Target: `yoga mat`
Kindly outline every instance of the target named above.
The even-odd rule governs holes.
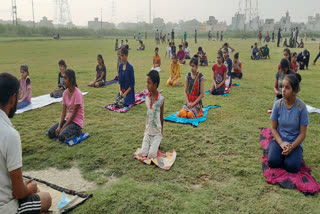
[[[64,188],[39,179],[23,175],[25,176],[23,176],[25,180],[32,179],[34,183],[36,181],[37,185],[41,192],[49,192],[52,198],[52,204],[50,210],[49,208],[49,213],[67,213],[80,206],[93,196],[92,194],[86,194]],[[58,206],[60,203],[63,196],[63,195],[71,201],[60,209],[59,210]]]
[[[165,121],[173,122],[175,123],[188,124],[192,125],[194,127],[198,127],[199,123],[201,123],[207,120],[207,115],[209,110],[213,108],[221,108],[221,106],[206,106],[208,107],[203,107],[203,117],[199,117],[194,119],[182,118],[181,118],[176,115],[180,112],[177,112],[168,116],[169,117],[164,118]]]
[[[103,88],[109,85],[113,84],[118,83],[118,80],[114,79],[109,81],[106,81],[104,85],[102,85],[98,88]],[[89,87],[91,86],[89,85],[88,85]]]
[[[49,105],[55,103],[62,102],[63,97],[59,98],[54,98],[49,96],[51,95],[47,94],[46,95],[38,96],[40,97],[31,98],[31,104],[22,109],[17,110],[16,113],[16,114],[20,114],[25,112],[28,111],[35,109],[41,108]],[[84,91],[83,96],[89,93]]]
[[[268,167],[268,147],[270,142],[273,138],[272,133],[270,128],[268,129],[262,129],[260,137],[260,144],[263,150],[263,157],[261,158],[262,162],[263,175],[267,178],[266,182],[270,184],[278,184],[282,187],[286,189],[296,189],[300,191],[306,195],[313,195],[317,194],[320,190],[320,185],[316,181],[311,175],[311,168],[308,168],[303,160],[302,162],[299,173],[290,173],[280,168],[272,168]]]
[[[112,84],[118,83],[118,80],[116,79],[112,79],[114,80],[106,81],[104,85],[101,86],[102,88]]]
[[[115,105],[113,104],[106,105],[104,108],[115,112],[121,113],[125,113],[131,109],[132,107],[140,104],[144,102],[149,92],[147,91],[149,90],[143,90],[143,91],[135,93],[135,103],[127,107],[125,107],[120,109],[115,107]],[[160,94],[162,91],[163,90],[159,90]]]
[[[320,113],[320,109],[318,109],[314,107],[307,105],[306,105],[308,113]]]
[[[216,96],[220,96],[225,97],[229,96],[230,89],[237,86],[240,86],[240,84],[238,83],[234,84],[233,83],[229,89],[225,91],[223,95],[213,95]],[[210,94],[210,90],[208,90],[204,92],[207,94]]]
[[[86,132],[82,133],[79,137],[76,137],[70,140],[65,142],[69,147],[70,145],[70,147],[80,143],[81,142],[85,140],[90,137],[90,134]]]
[[[176,159],[176,151],[174,150],[171,152],[165,152],[158,150],[157,157],[152,159],[148,159],[147,157],[143,157],[140,155],[141,151],[141,148],[138,148],[134,154],[131,156],[135,159],[137,159],[146,164],[149,165],[152,163],[154,164],[161,169],[165,170],[169,170],[172,166],[174,163]]]
[[[76,145],[90,137],[90,134],[87,132],[83,132],[85,133],[80,133],[82,134],[78,137],[75,137],[72,139],[68,141],[65,141],[66,144],[71,147],[72,146]],[[57,141],[59,141],[59,139],[57,138],[54,139]],[[48,132],[46,132],[47,137],[48,136]]]
[[[320,115],[320,109],[318,109],[314,107],[307,105],[306,105],[308,113],[310,114],[313,113],[319,113]],[[269,114],[273,113],[272,112],[272,109],[270,109],[266,112]]]

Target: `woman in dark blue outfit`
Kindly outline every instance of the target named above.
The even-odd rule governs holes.
[[[128,54],[128,50],[127,48],[123,48],[122,50],[121,48],[121,58],[123,63],[119,66],[119,93],[114,103],[117,108],[122,108],[126,106],[129,106],[135,103],[135,92],[134,88],[135,82],[134,71],[133,67],[127,60]]]
[[[299,99],[296,96],[300,89],[299,82],[301,81],[301,77],[298,73],[286,75],[284,78],[282,92],[283,98],[275,102],[271,116],[272,124],[272,133],[275,139],[270,142],[268,149],[269,154],[268,159],[268,165],[272,168],[283,168],[288,172],[295,173],[299,172],[302,159],[302,155],[303,151],[302,144],[306,136],[307,128],[309,121],[306,105]]]

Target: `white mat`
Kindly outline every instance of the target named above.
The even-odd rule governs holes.
[[[315,108],[308,105],[307,106],[306,104],[308,113],[320,113],[320,109]]]
[[[31,104],[22,109],[17,110],[15,114],[21,114],[21,113],[35,109],[41,108],[54,103],[61,102],[62,102],[62,97],[60,98],[53,98],[48,94],[40,96],[39,97],[31,98]],[[83,92],[85,93],[81,93],[84,95],[88,94],[88,92]]]

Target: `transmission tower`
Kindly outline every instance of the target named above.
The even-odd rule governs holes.
[[[255,3],[256,8],[254,9],[253,10],[253,5],[252,0],[245,0],[245,6],[244,13],[248,24],[248,28],[251,29],[252,29],[252,27],[253,21],[258,22],[257,24],[259,28],[259,15],[258,0],[256,0],[256,5]],[[239,9],[240,7],[240,2],[239,4]]]
[[[70,22],[72,22],[71,17],[71,15],[69,7],[68,0],[55,0],[55,23],[56,23],[60,25],[64,25]]]
[[[12,0],[12,11],[13,25],[18,25],[17,11],[16,0]]]
[[[112,15],[111,22],[114,22],[114,20],[116,13],[115,15],[116,11],[115,0],[112,0]]]
[[[33,26],[35,29],[35,22],[34,9],[34,1],[32,0],[32,8],[33,22]]]

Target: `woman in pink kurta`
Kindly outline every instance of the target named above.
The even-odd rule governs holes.
[[[84,111],[83,96],[81,92],[77,87],[75,74],[73,70],[69,69],[65,71],[64,80],[64,85],[66,86],[67,90],[64,91],[63,96],[63,108],[61,116],[60,121],[51,127],[48,132],[48,136],[51,138],[57,138],[63,142],[68,141],[76,137],[80,136],[83,127],[84,119]],[[68,109],[68,115],[66,113]]]

